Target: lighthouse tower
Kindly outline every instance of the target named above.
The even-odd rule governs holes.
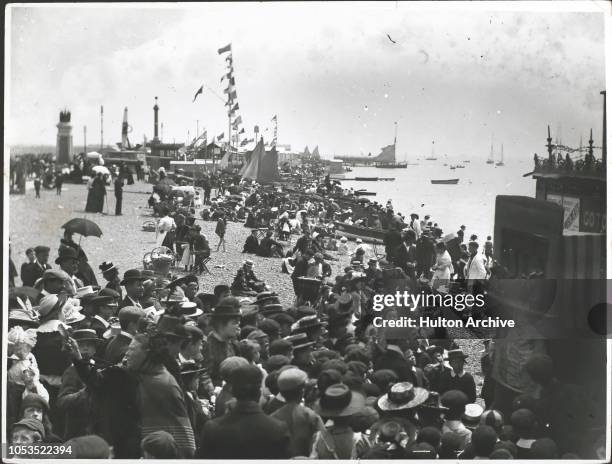
[[[57,125],[58,129],[56,147],[56,162],[59,164],[69,164],[72,160],[73,144],[72,133],[71,135],[72,127],[70,123],[71,114],[67,109],[61,111],[59,117],[60,121]]]

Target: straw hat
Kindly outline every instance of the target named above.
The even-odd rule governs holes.
[[[381,410],[386,411],[408,409],[413,408],[425,402],[429,395],[428,390],[420,387],[415,387],[411,382],[401,382],[393,385],[388,394],[383,395],[378,401],[378,405]]]

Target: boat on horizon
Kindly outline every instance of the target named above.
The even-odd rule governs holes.
[[[504,166],[503,157],[503,143],[501,146],[501,157],[499,162],[495,163],[496,166]]]
[[[440,184],[451,185],[458,184],[459,180],[460,179],[456,178],[454,179],[432,179],[430,180],[431,184]]]
[[[491,149],[489,158],[486,160],[486,164],[494,164],[494,157],[493,148],[493,144],[491,144]]]

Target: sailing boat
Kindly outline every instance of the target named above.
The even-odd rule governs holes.
[[[486,162],[486,164],[494,164],[493,143],[492,145],[491,143],[491,150],[490,155]]]
[[[434,141],[432,141],[432,147],[431,154],[430,156],[425,158],[425,160],[429,160],[433,161],[438,159],[434,156]]]
[[[501,157],[499,162],[495,163],[496,166],[504,166],[503,157],[503,143],[501,146]]]
[[[380,168],[407,168],[407,162],[397,162],[396,159],[397,126],[397,121],[395,124],[395,133],[394,144],[383,147],[381,152],[375,159],[375,167]]]

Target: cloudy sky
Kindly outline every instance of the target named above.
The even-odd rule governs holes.
[[[246,132],[252,137],[253,126],[270,127],[272,115],[278,115],[279,142],[298,148],[318,146],[325,155],[373,153],[393,141],[393,122],[398,121],[398,158],[429,154],[434,139],[437,154],[486,158],[492,139],[510,156],[531,157],[534,151],[542,152],[547,123],[571,146],[593,126],[596,143],[600,145],[602,102],[600,91],[604,89],[604,15],[608,6],[602,3],[549,4],[549,11],[526,11],[529,5],[362,3],[336,4],[254,4],[158,5],[152,8],[97,5],[92,8],[70,6],[14,7],[7,22],[10,97],[6,99],[8,120],[7,141],[11,144],[54,144],[59,110],[67,106],[72,112],[74,145],[83,146],[83,126],[87,126],[89,148],[100,143],[100,105],[104,105],[104,142],[119,142],[123,107],[128,106],[132,141],[139,142],[153,136],[152,105],[158,95],[165,142],[183,142],[196,131],[196,120],[214,136],[228,130],[224,105],[214,93],[222,95],[225,62],[216,49],[232,42],[237,93]],[[205,83],[205,94],[192,104],[193,93]]]

